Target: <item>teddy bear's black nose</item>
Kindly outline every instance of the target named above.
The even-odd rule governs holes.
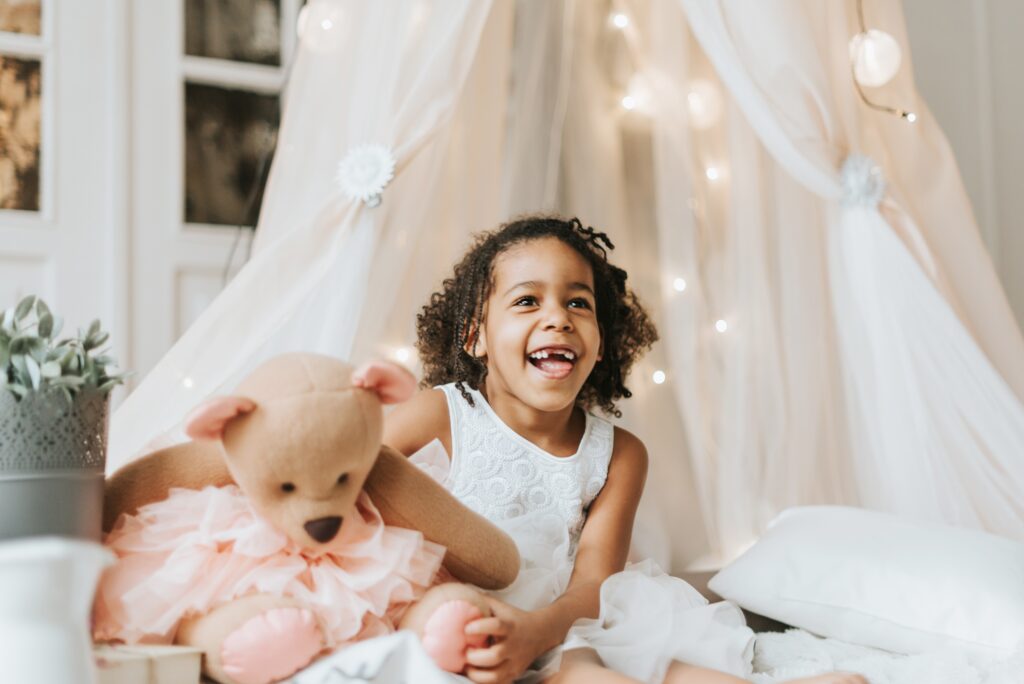
[[[320,543],[326,543],[335,537],[342,523],[342,517],[338,516],[332,516],[317,519],[306,522],[304,527],[308,534],[316,541]]]

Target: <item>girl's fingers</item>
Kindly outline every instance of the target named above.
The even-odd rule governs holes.
[[[508,624],[500,618],[494,617],[488,617],[475,620],[469,623],[465,628],[465,635],[489,635],[493,637],[507,637],[509,632]]]
[[[503,684],[510,679],[502,672],[498,670],[488,669],[480,669],[472,667],[467,667],[464,675],[476,684]]]
[[[491,668],[497,667],[505,662],[506,658],[506,645],[504,641],[488,648],[471,648],[466,650],[466,662],[470,665],[478,667]]]

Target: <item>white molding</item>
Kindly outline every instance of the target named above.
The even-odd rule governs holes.
[[[291,63],[294,58],[298,40],[297,33],[297,20],[302,4],[301,0],[281,0],[279,20],[281,33],[281,62],[286,74],[290,68]]]
[[[996,173],[994,147],[994,108],[991,45],[987,0],[975,0],[972,4],[975,33],[977,100],[976,106],[977,116],[982,196],[980,210],[983,235],[998,273],[1002,274],[1004,265],[1002,256],[998,206],[995,185]]]
[[[47,41],[45,37],[12,33],[0,32],[0,54],[24,58],[42,58],[47,50]]]
[[[130,170],[131,124],[131,10],[133,3],[128,0],[107,0],[111,38],[108,42],[108,77],[110,84],[110,116],[107,121],[107,136],[111,143],[110,179],[107,199],[112,241],[110,258],[112,267],[108,287],[113,316],[110,328],[119,332],[113,342],[115,354],[121,368],[134,369],[135,355],[135,342],[132,327],[133,285],[131,215],[132,179]],[[127,390],[117,390],[113,398],[115,406],[126,396]],[[128,379],[129,392],[137,380],[137,375]]]
[[[278,96],[284,79],[284,70],[280,67],[244,63],[227,60],[185,55],[182,59],[182,77],[188,82],[216,86],[233,89],[241,89]]]

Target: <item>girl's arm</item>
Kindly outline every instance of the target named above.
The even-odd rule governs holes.
[[[600,607],[600,585],[611,575],[623,569],[628,555],[634,518],[646,477],[648,461],[646,449],[639,439],[627,431],[616,427],[613,452],[605,486],[592,504],[582,531],[572,575],[566,591],[550,605],[531,612],[525,612],[493,600],[494,617],[478,620],[467,626],[467,634],[489,634],[497,642],[488,648],[472,649],[467,653],[468,675],[474,682],[506,681],[521,674],[536,657],[563,642],[573,623],[580,618],[598,618]]]
[[[451,441],[447,400],[443,391],[438,389],[427,389],[419,392],[411,399],[396,406],[385,416],[383,442],[408,457],[434,439],[440,439],[447,453],[451,455]]]

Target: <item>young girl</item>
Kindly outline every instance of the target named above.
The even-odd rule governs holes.
[[[566,682],[659,682],[724,684],[750,674],[753,637],[737,607],[726,602],[710,605],[684,581],[663,574],[649,562],[625,568],[634,518],[646,476],[648,455],[640,439],[590,412],[595,406],[617,417],[616,400],[632,396],[623,383],[632,365],[658,338],[651,321],[626,284],[626,272],[607,262],[610,239],[575,220],[530,216],[480,236],[418,318],[418,343],[427,389],[389,414],[383,441],[410,456],[437,439],[450,457],[443,483],[466,505],[508,530],[520,548],[523,568],[513,587],[486,599],[492,615],[468,622],[465,632],[474,639],[488,638],[484,646],[467,650],[465,674],[474,682],[508,682],[519,678]],[[860,676],[836,674],[801,681],[820,683],[864,683]]]

